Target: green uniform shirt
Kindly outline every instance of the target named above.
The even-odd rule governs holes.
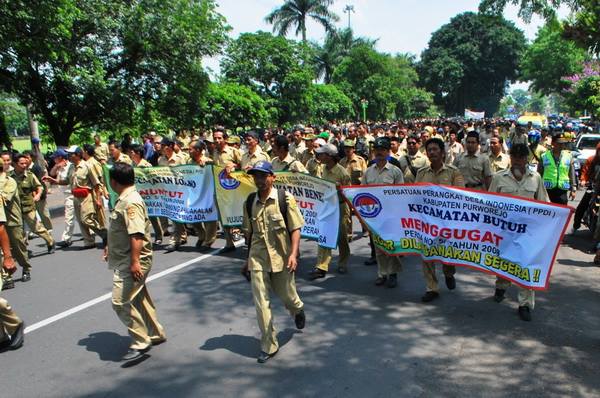
[[[25,170],[22,174],[17,174],[15,171],[11,176],[17,182],[22,211],[26,213],[30,212],[35,209],[35,204],[33,198],[34,193],[41,187],[41,184],[37,177],[31,172],[29,170]]]
[[[127,271],[131,264],[131,255],[130,236],[136,234],[143,236],[143,242],[140,257],[140,264],[144,267],[149,268],[152,264],[152,250],[150,222],[145,204],[142,198],[136,190],[134,186],[125,189],[120,195],[115,204],[115,207],[110,216],[110,224],[108,230],[108,263],[110,269],[117,269],[121,271]]]

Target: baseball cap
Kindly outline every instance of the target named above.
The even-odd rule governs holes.
[[[261,160],[261,161],[256,162],[252,168],[247,171],[247,173],[251,175],[257,173],[257,172],[261,172],[273,175],[273,170],[272,165],[270,162]]]
[[[315,153],[318,154],[328,154],[326,155],[334,156],[338,154],[338,151],[336,146],[332,144],[325,144],[320,147],[315,149]]]
[[[65,158],[69,157],[68,156],[68,154],[66,150],[61,148],[59,148],[52,154],[52,158],[60,157]]]
[[[323,139],[319,138],[318,138],[313,142],[321,146],[323,146],[327,144]]]
[[[355,141],[350,139],[347,139],[343,141],[343,146],[346,147],[355,147]]]
[[[308,141],[313,140],[317,138],[314,134],[306,134],[303,138],[303,140]]]
[[[376,148],[380,148],[389,149],[391,148],[391,144],[389,139],[385,137],[378,137],[374,142],[373,147]]]
[[[68,147],[65,151],[69,154],[75,153],[80,154],[83,152],[81,148],[76,145],[71,145],[73,146]]]

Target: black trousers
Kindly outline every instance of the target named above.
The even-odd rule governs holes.
[[[559,204],[566,205],[568,204],[568,195],[569,191],[558,189],[551,189],[547,191],[547,192],[551,202]]]
[[[589,203],[592,197],[592,193],[586,191],[586,192],[582,198],[575,212],[574,217],[574,224],[580,224],[584,214],[587,209],[589,205]]]

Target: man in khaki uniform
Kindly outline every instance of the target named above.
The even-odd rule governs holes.
[[[129,350],[122,359],[128,361],[139,358],[154,345],[166,342],[166,336],[163,328],[157,319],[155,307],[145,283],[152,266],[152,248],[149,217],[144,201],[135,188],[134,168],[126,163],[118,163],[109,171],[111,188],[119,195],[111,214],[108,235],[108,244],[104,250],[104,257],[113,273],[112,306],[119,318],[127,328],[132,340]]]
[[[317,138],[318,137],[313,134],[306,134],[303,138],[303,142],[304,140],[306,148],[303,152],[302,155],[299,160],[300,160],[303,165],[306,166],[310,159],[314,159],[315,158],[314,147],[314,142]]]
[[[430,165],[419,170],[417,174],[416,182],[420,182],[453,186],[464,187],[464,180],[458,169],[451,165],[445,164],[444,159],[445,153],[444,142],[440,139],[429,139],[425,145]],[[438,261],[423,261],[423,271],[426,283],[426,294],[420,299],[424,302],[429,302],[439,297],[438,284],[437,278],[435,272],[435,266]],[[443,271],[448,289],[453,290],[456,286],[455,278],[454,276],[456,271],[455,266],[443,265]]]
[[[490,142],[489,146],[490,148],[489,159],[490,165],[490,169],[493,174],[506,170],[510,168],[510,156],[503,152],[503,141],[502,137],[497,136],[493,136],[490,138]]]
[[[345,157],[340,160],[339,164],[346,169],[350,177],[352,185],[360,185],[362,177],[367,169],[367,164],[364,158],[363,158],[355,154],[355,140],[348,139],[343,142]],[[352,240],[352,213],[350,210],[347,220],[346,232],[347,232],[349,241]],[[363,235],[367,231],[363,229]]]
[[[262,160],[265,161],[269,161],[269,158],[267,154],[263,152],[259,145],[259,138],[258,134],[254,131],[247,132],[244,140],[246,145],[247,151],[242,154],[241,161],[241,170],[248,170],[253,167],[255,163]]]
[[[317,158],[314,155],[308,159],[305,166],[310,175],[320,178],[322,178],[323,166]],[[316,149],[327,144],[324,140],[320,138],[316,138],[312,143],[313,147],[313,155]]]
[[[488,156],[479,153],[479,133],[472,131],[467,134],[466,141],[466,151],[456,158],[454,165],[459,171],[463,177],[467,188],[479,190],[486,190],[491,180],[492,173],[490,167],[490,162]]]
[[[132,165],[132,161],[127,154],[122,152],[121,144],[115,141],[111,141],[108,146],[110,155],[109,163],[114,164],[118,162],[126,163],[127,164]]]
[[[327,144],[315,150],[317,156],[323,165],[323,173],[322,178],[335,183],[338,189],[342,186],[349,185],[351,181],[350,176],[344,167],[338,164],[337,159],[338,151],[336,146],[332,144]],[[338,191],[339,207],[339,229],[337,246],[339,251],[338,267],[337,269],[338,273],[343,274],[347,273],[347,267],[350,255],[350,250],[347,237],[347,220],[350,216],[350,212],[347,204],[343,198],[342,193]],[[328,271],[331,260],[331,249],[318,246],[317,261],[316,267],[310,272],[310,279],[312,280],[325,277]]]
[[[17,315],[13,310],[8,302],[4,298],[0,297],[0,351],[9,350],[15,350],[19,348],[23,345],[25,324]],[[0,247],[3,253],[2,260],[2,272],[11,275],[17,270],[11,252],[11,246],[6,231],[5,226],[7,219],[4,209],[4,205],[0,202]],[[4,185],[6,176],[4,173],[0,178],[0,186]],[[3,288],[3,281],[0,277],[0,292]]]
[[[426,155],[420,151],[421,143],[419,135],[415,134],[410,134],[407,139],[407,155],[403,157],[399,160],[403,174],[404,182],[407,183],[414,183],[418,170],[429,165],[429,161]]]
[[[22,214],[20,198],[16,181],[7,175],[5,171],[2,171],[0,179],[1,186],[0,189],[4,206],[3,210],[7,219],[5,224],[5,228],[9,239],[12,250],[12,254],[23,270],[21,281],[26,282],[31,279],[31,266],[27,250],[26,240],[23,229]],[[14,281],[9,273],[2,271],[2,277],[5,281],[5,286],[14,286]]]
[[[211,250],[216,239],[217,225],[217,221],[209,221],[207,222],[201,222],[192,224],[192,227],[196,230],[197,240],[196,247],[202,252],[207,252]],[[190,142],[189,151],[191,157],[188,164],[193,164],[201,167],[205,167],[213,163],[212,159],[206,156],[205,157],[206,146],[203,141],[195,140]]]
[[[448,133],[448,145],[446,151],[446,158],[445,160],[446,164],[453,164],[455,160],[458,156],[464,152],[464,149],[461,143],[457,141],[457,136],[456,131],[453,130]]]
[[[292,134],[292,141],[289,146],[289,152],[291,156],[298,160],[302,160],[302,154],[306,151],[307,147],[303,139],[304,131],[304,127],[299,125],[294,127]]]
[[[109,149],[107,144],[102,142],[100,136],[96,134],[94,137],[95,146],[95,150],[94,155],[97,160],[103,164],[107,162],[109,155]]]
[[[107,222],[103,198],[108,198],[108,193],[104,179],[103,170],[103,166],[98,160],[94,158],[94,147],[85,143],[83,150],[83,158],[88,165],[90,170],[100,183],[100,187],[99,191],[100,197],[96,197],[96,191],[92,191],[93,201],[100,228],[107,228]]]
[[[21,206],[23,221],[29,227],[30,231],[39,236],[46,242],[48,253],[53,253],[55,248],[55,241],[43,225],[37,220],[35,202],[40,200],[43,190],[41,183],[33,173],[28,170],[28,159],[23,155],[17,155],[15,158],[14,170],[11,176],[17,182]]]
[[[250,215],[244,203],[243,229],[249,246],[249,257],[244,269],[251,274],[252,292],[261,334],[261,352],[257,359],[259,363],[264,363],[278,352],[279,346],[272,316],[270,294],[272,290],[283,301],[286,308],[294,318],[297,329],[303,329],[305,325],[304,305],[297,294],[295,283],[295,275],[299,250],[300,230],[303,225],[303,218],[293,196],[285,191],[286,214],[281,214],[278,191],[273,188],[274,176],[271,163],[264,161],[259,161],[248,171],[254,178],[258,191],[246,200],[251,200]]]
[[[504,193],[530,199],[534,199],[545,202],[550,202],[548,195],[543,183],[542,177],[536,172],[527,167],[528,159],[528,147],[524,144],[516,144],[511,147],[510,152],[511,168],[498,173],[493,176],[489,191],[492,192]],[[518,295],[519,304],[518,313],[521,319],[525,321],[531,321],[531,316],[530,311],[534,309],[535,301],[535,293],[532,289],[520,288]],[[495,302],[501,302],[504,298],[505,291],[512,283],[504,278],[497,277],[494,298]]]
[[[388,138],[381,137],[374,140],[373,150],[375,161],[366,171],[362,178],[361,185],[392,184],[400,184],[404,183],[402,171],[397,167],[389,163],[388,159],[391,146]],[[397,285],[397,275],[402,265],[399,256],[389,256],[380,248],[376,246],[375,254],[378,267],[378,276],[375,281],[375,286],[380,286],[385,285],[390,288],[395,288]],[[371,238],[371,246],[375,245]]]
[[[274,172],[287,171],[298,172],[308,174],[308,171],[302,163],[302,162],[296,159],[289,154],[289,143],[286,137],[282,135],[279,135],[275,137],[274,136],[272,148],[274,156],[271,161]]]

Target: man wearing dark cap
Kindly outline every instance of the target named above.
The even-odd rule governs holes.
[[[434,138],[426,141],[425,146],[430,165],[423,168],[418,171],[415,182],[419,182],[464,187],[464,178],[455,166],[445,164],[445,143],[440,139]],[[426,286],[426,294],[420,299],[424,302],[429,302],[439,297],[438,284],[437,278],[435,272],[435,265],[441,263],[437,261],[424,261],[422,265]],[[446,284],[449,290],[455,289],[456,285],[454,274],[456,270],[454,266],[444,265],[442,266]]]
[[[278,352],[279,348],[271,310],[271,301],[270,296],[271,290],[282,300],[286,308],[294,318],[296,327],[301,330],[305,325],[304,306],[296,291],[295,276],[300,238],[300,230],[303,225],[303,218],[293,196],[282,190],[283,196],[278,190],[273,188],[274,176],[271,163],[259,160],[247,173],[253,176],[258,192],[249,195],[244,205],[243,229],[249,246],[249,255],[245,267],[251,274],[252,292],[261,334],[261,351],[257,359],[260,364],[266,362]],[[285,204],[279,204],[280,198],[284,198]],[[284,208],[285,214],[281,214]]]
[[[390,154],[391,145],[389,139],[384,137],[380,137],[374,140],[373,148],[375,157],[375,161],[366,171],[362,178],[361,185],[390,184],[400,184],[404,183],[402,172],[399,168],[389,163],[388,158]],[[378,276],[375,281],[375,286],[381,286],[385,284],[388,288],[393,288],[397,286],[397,274],[401,269],[401,265],[400,258],[396,256],[390,256],[377,246],[376,251],[376,257],[378,268]],[[373,246],[373,239],[371,243]]]
[[[498,173],[493,176],[489,191],[508,194],[541,201],[546,202],[550,201],[541,176],[536,172],[527,167],[529,150],[525,144],[513,144],[510,150],[511,165],[510,169]],[[518,296],[519,304],[518,313],[520,318],[525,321],[531,321],[531,312],[534,308],[535,302],[534,290],[524,288],[520,288]],[[494,300],[499,303],[503,300],[506,289],[511,285],[511,281],[498,277],[496,279],[496,288],[494,296]]]
[[[574,200],[576,193],[576,178],[572,153],[565,149],[570,140],[566,133],[562,132],[557,132],[552,139],[552,150],[544,152],[538,165],[538,172],[542,177],[551,202],[564,205],[568,204],[568,200]]]

